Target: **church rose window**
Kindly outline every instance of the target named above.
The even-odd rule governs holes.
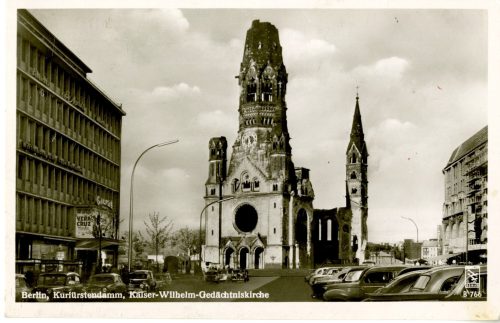
[[[255,229],[258,221],[258,217],[257,212],[254,207],[248,204],[244,204],[236,210],[235,219],[235,224],[238,230],[245,232],[250,232]]]

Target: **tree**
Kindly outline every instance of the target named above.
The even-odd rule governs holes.
[[[187,254],[191,254],[191,251],[199,252],[199,248],[200,236],[198,230],[191,229],[187,227],[184,227],[174,232],[173,236],[172,234],[171,244],[173,248],[176,248],[183,253]],[[203,235],[201,239],[203,242]]]
[[[168,220],[167,216],[161,217],[158,212],[153,212],[153,214],[149,214],[149,222],[145,221],[144,222],[146,228],[146,232],[148,236],[145,241],[146,245],[150,247],[155,253],[156,261],[157,271],[159,271],[158,259],[158,255],[161,249],[165,247],[170,235],[173,225],[172,220]]]
[[[141,232],[137,231],[138,232],[134,232],[132,242],[133,240],[133,251],[134,251],[136,255],[142,254],[144,252],[146,244],[144,240],[144,238]],[[122,255],[128,255],[129,246],[128,242],[129,238],[129,234],[127,230],[123,234],[122,239],[126,241],[124,245],[120,245],[119,250],[119,254]]]

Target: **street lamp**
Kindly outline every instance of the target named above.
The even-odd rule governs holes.
[[[418,227],[414,220],[410,218],[406,217],[402,217],[404,216],[400,217],[402,218],[410,221],[415,225],[417,234],[417,242],[416,240],[417,244],[419,240],[418,237]]]
[[[180,140],[176,139],[173,140],[154,145],[148,148],[141,153],[135,162],[132,172],[131,176],[130,193],[130,200],[129,223],[129,241],[128,270],[131,271],[132,256],[133,234],[133,182],[136,165],[145,153],[154,148],[161,147],[172,144],[176,143]]]
[[[201,257],[202,241],[201,235],[202,229],[202,217],[205,210],[210,206],[217,203],[221,203],[226,201],[231,200],[235,198],[234,196],[230,197],[214,201],[206,205],[202,210],[200,214],[200,218],[199,237],[199,253],[200,267],[201,265],[201,261],[202,261]],[[219,209],[221,206],[222,205],[219,205]]]

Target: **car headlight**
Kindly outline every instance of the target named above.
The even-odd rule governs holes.
[[[145,285],[141,283],[140,286],[140,288],[144,288],[145,286]]]
[[[105,287],[102,289],[102,292],[107,292],[108,289]]]

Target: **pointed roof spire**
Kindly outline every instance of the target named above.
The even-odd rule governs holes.
[[[356,97],[356,101],[355,108],[350,136],[350,140],[347,151],[351,148],[352,144],[354,144],[360,152],[363,152],[366,148],[364,139],[364,135],[359,104],[359,98],[358,87],[357,85]]]

